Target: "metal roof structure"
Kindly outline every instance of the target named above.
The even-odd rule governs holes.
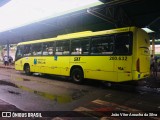
[[[38,39],[49,38],[57,36],[57,35],[70,33],[84,31],[89,30],[93,31],[97,31],[106,29],[110,29],[119,27],[134,26],[141,27],[139,28],[147,27],[155,31],[154,33],[150,33],[150,36],[154,35],[156,39],[160,39],[160,13],[159,0],[153,0],[155,1],[147,0],[99,0],[105,3],[102,5],[87,9],[57,17],[30,24],[25,26],[14,29],[8,30],[9,31],[0,32],[0,44],[8,44],[6,43],[14,44],[22,41],[26,41]],[[0,6],[1,4],[3,2],[0,2]]]

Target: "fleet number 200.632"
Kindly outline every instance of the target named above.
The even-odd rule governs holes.
[[[110,59],[108,60],[125,60],[126,62],[127,58],[126,56],[117,56],[119,57],[115,56],[110,56]]]

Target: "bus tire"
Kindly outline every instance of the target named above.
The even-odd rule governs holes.
[[[79,84],[83,83],[84,76],[83,71],[81,68],[74,68],[71,72],[71,78],[73,81],[74,82]]]
[[[25,74],[28,75],[32,75],[32,73],[30,71],[30,67],[27,63],[27,65],[25,65],[24,70]]]

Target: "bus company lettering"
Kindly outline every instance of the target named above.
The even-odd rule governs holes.
[[[74,57],[74,61],[80,61],[80,58],[82,57]]]
[[[46,64],[46,63],[45,59],[37,59],[37,64]]]

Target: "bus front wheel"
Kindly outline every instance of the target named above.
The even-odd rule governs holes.
[[[71,73],[71,77],[74,82],[77,83],[82,83],[84,78],[83,72],[81,68],[74,68]]]
[[[25,66],[24,70],[26,75],[31,75],[32,73],[30,71],[30,66],[29,65],[25,65]]]

